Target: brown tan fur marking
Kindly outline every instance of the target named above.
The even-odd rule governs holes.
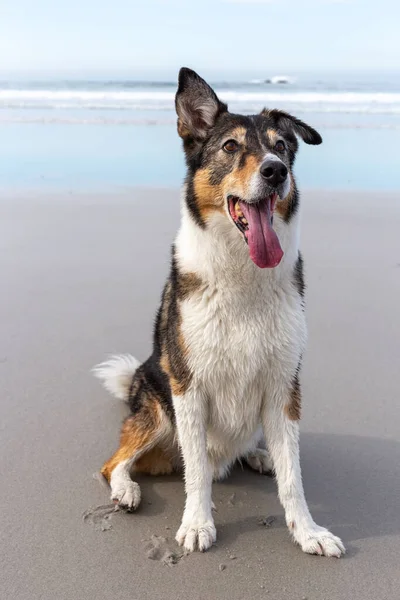
[[[241,126],[239,126],[234,129],[233,129],[229,135],[229,139],[233,139],[239,143],[239,144],[243,144],[245,143],[247,131],[245,127]]]
[[[228,193],[232,193],[242,198],[246,198],[249,194],[250,179],[259,168],[261,160],[252,154],[247,155],[243,168],[237,168],[226,176],[223,181],[224,196],[228,196]]]
[[[195,194],[199,211],[202,218],[206,220],[209,215],[214,212],[220,212],[224,214],[224,199],[219,185],[214,185],[210,183],[211,171],[206,168],[197,171],[193,181]]]
[[[161,408],[157,400],[147,396],[142,407],[138,413],[127,418],[124,422],[121,430],[120,441],[120,446],[116,452],[102,467],[101,472],[108,482],[110,482],[112,471],[123,461],[131,459],[136,453],[147,447],[151,448],[161,421]]]
[[[287,416],[290,420],[296,421],[300,420],[301,416],[301,392],[299,378],[297,372],[293,380],[292,387],[290,393],[290,399],[289,403],[285,407],[285,412]]]
[[[292,206],[291,207],[294,197],[294,189],[292,177],[289,171],[290,182],[291,186],[288,194],[284,200],[278,199],[277,204],[276,202],[275,210],[282,218],[286,220],[288,214],[291,210]]]
[[[271,128],[268,128],[266,133],[268,138],[268,140],[271,145],[275,145],[278,135],[277,131]]]
[[[143,455],[134,465],[134,472],[147,473],[153,475],[163,475],[172,473],[173,469],[173,464],[165,449],[160,446],[157,446]]]
[[[174,396],[181,396],[185,393],[188,388],[192,378],[192,376],[189,371],[185,376],[178,379],[171,373],[171,369],[169,360],[166,354],[161,357],[160,365],[163,371],[169,376],[169,380],[171,391]]]
[[[170,366],[168,356],[165,350],[165,346],[164,345],[163,350],[160,360],[160,365],[163,371],[168,375],[170,375]]]
[[[246,157],[246,160],[244,166],[235,172],[235,177],[241,181],[242,189],[245,190],[244,197],[248,196],[250,192],[249,188],[251,179],[254,174],[257,173],[260,167],[261,161],[257,156],[251,154]]]
[[[179,136],[183,138],[191,136],[190,135],[190,131],[187,127],[181,120],[182,119],[178,119],[177,129],[178,133]]]

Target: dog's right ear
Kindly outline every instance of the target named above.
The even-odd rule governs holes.
[[[318,145],[322,143],[322,137],[314,128],[297,118],[284,111],[276,109],[269,110],[265,108],[261,111],[261,115],[265,116],[268,118],[272,118],[279,127],[291,130],[302,138],[305,143],[314,145]]]
[[[176,111],[178,116],[178,133],[184,139],[193,138],[199,140],[203,140],[214,125],[217,119],[220,114],[227,111],[227,105],[221,102],[213,90],[199,75],[189,68],[184,67],[180,69],[178,88],[175,100]]]

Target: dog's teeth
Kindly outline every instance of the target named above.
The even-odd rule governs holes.
[[[243,215],[242,211],[238,202],[235,206],[235,210],[236,214],[238,217],[242,217]]]
[[[244,217],[243,216],[241,220],[243,224],[248,225],[248,222],[246,218]]]

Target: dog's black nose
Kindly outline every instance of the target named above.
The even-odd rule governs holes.
[[[260,171],[262,177],[266,179],[270,185],[276,187],[280,184],[284,182],[287,178],[288,170],[284,163],[278,159],[267,159],[261,164]]]

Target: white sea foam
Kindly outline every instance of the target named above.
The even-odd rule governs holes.
[[[294,83],[295,79],[284,75],[279,76],[279,75],[273,77],[265,82],[270,83],[275,85],[282,84],[290,84]]]
[[[400,93],[390,92],[373,93],[369,92],[285,91],[281,90],[271,91],[224,90],[217,91],[223,100],[227,101],[232,109],[245,112],[258,110],[263,106],[277,106],[316,112],[322,112],[388,114],[400,114]],[[103,109],[143,111],[174,111],[174,92],[154,90],[82,90],[60,89],[56,90],[34,89],[0,89],[0,109],[26,109],[30,108],[55,109]]]
[[[48,116],[36,116],[28,115],[24,116],[14,115],[2,116],[0,111],[0,124],[10,123],[21,124],[25,123],[34,124],[84,125],[92,125],[119,126],[123,125],[138,126],[156,126],[175,125],[177,119],[147,118],[130,118],[84,117]],[[358,128],[356,129],[393,130],[400,130],[400,123],[361,123],[334,121],[334,122],[327,120],[318,123],[318,128],[342,130]]]

